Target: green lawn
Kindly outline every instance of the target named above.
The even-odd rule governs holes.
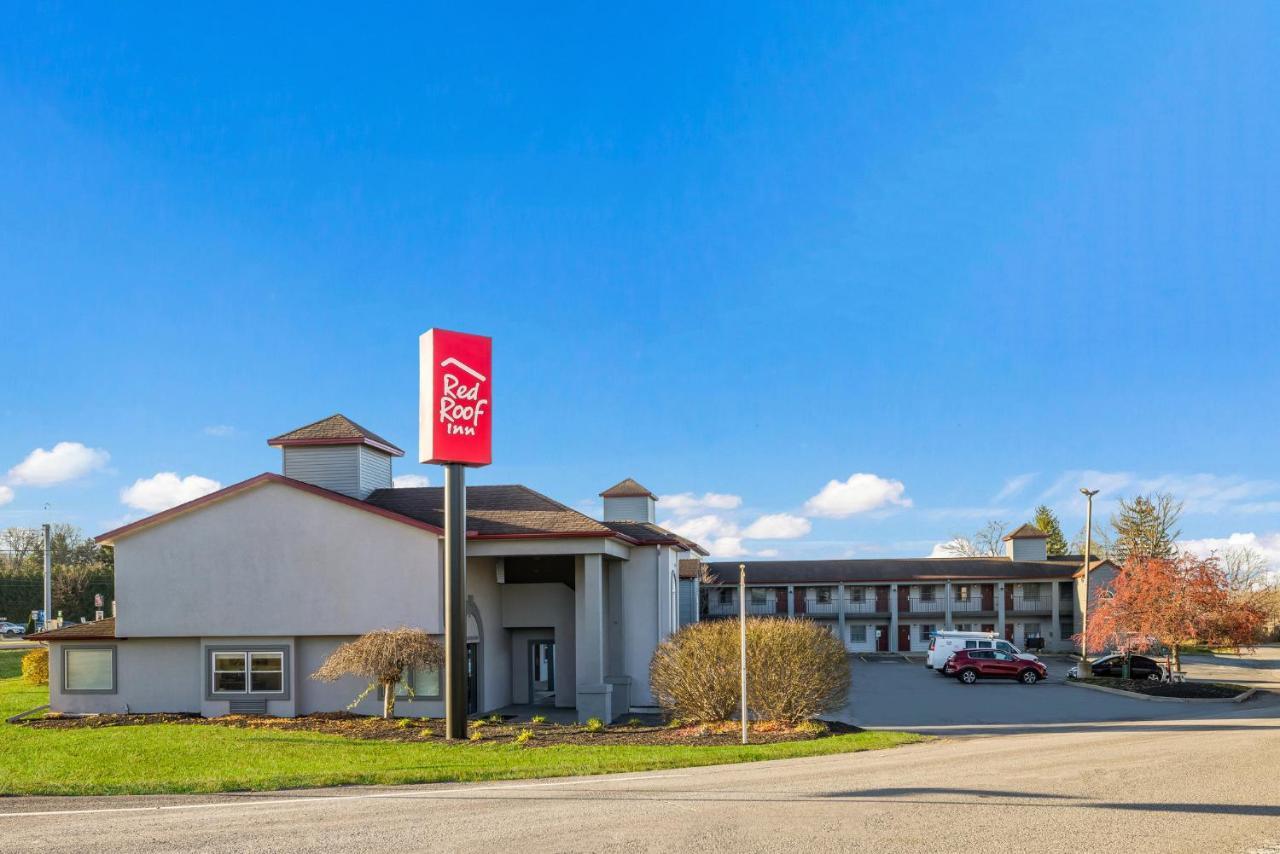
[[[95,729],[37,730],[0,723],[0,795],[39,794],[81,795],[262,790],[336,785],[470,781],[626,772],[819,755],[885,748],[923,740],[921,735],[875,732],[836,736],[812,741],[753,746],[563,746],[524,748],[518,746],[364,741],[319,734],[163,724]],[[27,687],[17,675],[20,652],[4,652],[0,654],[0,720],[47,702],[47,690]]]

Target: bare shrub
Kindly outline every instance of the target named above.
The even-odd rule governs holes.
[[[650,686],[659,706],[675,717],[690,722],[729,720],[737,707],[739,694],[739,669],[737,624],[726,621],[706,621],[687,625],[663,641],[656,649],[650,665]]]
[[[368,687],[350,704],[354,707],[376,688],[381,687],[384,692],[383,717],[390,719],[394,713],[396,686],[412,669],[439,668],[443,666],[443,648],[433,637],[419,629],[402,627],[396,629],[372,631],[338,647],[310,678],[331,683],[345,677],[354,676],[368,680]]]
[[[791,726],[845,706],[851,679],[844,649],[838,638],[812,621],[769,618],[748,619],[748,707],[756,719],[776,721]],[[650,670],[651,689],[659,705],[670,715],[691,722],[723,721],[734,717],[739,707],[740,630],[737,620],[698,622],[682,629],[661,643],[655,653]]]
[[[776,721],[792,726],[845,706],[850,685],[850,673],[845,651],[839,639],[813,621],[775,618],[748,620],[748,701],[751,712],[759,719]]]

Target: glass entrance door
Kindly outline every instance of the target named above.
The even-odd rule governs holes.
[[[536,705],[553,705],[555,700],[555,644],[553,640],[532,640],[530,644],[530,703]]]
[[[467,711],[469,715],[478,713],[478,643],[469,642],[466,646],[467,699]]]

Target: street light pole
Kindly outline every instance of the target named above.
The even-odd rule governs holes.
[[[747,671],[747,617],[746,594],[746,568],[744,563],[739,565],[740,635],[740,673],[741,703],[741,738],[744,745],[748,743]]]
[[[51,525],[45,522],[42,526],[43,546],[43,599],[44,617],[42,625],[38,628],[42,631],[47,630],[52,616],[51,569]]]
[[[1092,516],[1092,500],[1099,490],[1089,490],[1081,487],[1080,492],[1085,495],[1087,504],[1086,515],[1086,532],[1084,562],[1084,591],[1082,603],[1082,652],[1078,672],[1081,677],[1087,677],[1091,675],[1091,664],[1088,658],[1088,610],[1090,594],[1089,572],[1092,558],[1091,551]]]

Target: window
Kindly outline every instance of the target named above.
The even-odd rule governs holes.
[[[848,625],[849,642],[854,643],[865,643],[867,639],[867,625]]]
[[[961,631],[965,632],[973,630],[971,624],[956,624],[956,631]]]
[[[284,651],[216,650],[211,652],[211,690],[213,694],[236,694],[247,693],[280,694],[285,692],[284,671]]]
[[[970,588],[966,585],[962,585],[956,588],[956,601],[961,602],[968,602],[970,599]]]
[[[402,678],[397,690],[397,695],[401,697],[410,696],[409,688],[412,687],[412,695],[414,699],[437,699],[442,697],[441,671],[437,668],[416,669],[406,673],[406,677]]]
[[[857,603],[861,603],[865,601],[865,596],[866,590],[862,587],[853,587],[848,589],[848,597],[850,602]]]
[[[1024,637],[1030,638],[1033,637],[1040,637],[1041,628],[1039,623],[1024,623]]]
[[[1022,596],[1025,600],[1032,601],[1040,601],[1041,584],[1035,584],[1019,585],[1022,589]]]
[[[830,604],[832,600],[832,589],[829,587],[821,587],[816,589],[816,602],[819,604]]]
[[[930,637],[935,631],[935,626],[932,624],[922,624],[919,628],[919,637],[921,641],[928,641]]]
[[[921,588],[921,602],[933,602],[935,597],[935,591],[933,585],[926,585]]]
[[[750,602],[754,605],[763,605],[766,603],[767,599],[768,590],[763,588],[750,588]]]
[[[734,591],[731,589],[723,588],[719,590],[719,602],[723,605],[728,605],[733,603],[734,599]]]
[[[81,692],[90,693],[114,693],[116,689],[115,680],[115,647],[74,647],[68,646],[63,649],[63,691],[71,693]]]

